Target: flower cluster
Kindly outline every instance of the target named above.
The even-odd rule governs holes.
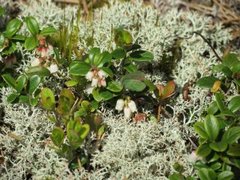
[[[108,75],[102,70],[100,70],[96,68],[92,68],[85,76],[85,78],[89,81],[91,81],[91,84],[88,85],[86,91],[89,94],[91,94],[94,88],[97,87],[106,87],[106,78]]]
[[[131,101],[130,97],[128,97],[124,100],[125,99],[118,99],[116,105],[115,109],[119,111],[119,112],[123,110],[125,119],[130,119],[133,113],[138,111],[137,110],[136,104],[132,99]]]
[[[53,63],[52,61],[53,47],[50,45],[46,43],[46,41],[45,37],[40,37],[39,40],[39,45],[36,49],[35,52],[36,58],[32,61],[31,66],[43,66],[47,68],[50,72],[51,73],[56,73],[58,71],[58,67],[57,64]]]

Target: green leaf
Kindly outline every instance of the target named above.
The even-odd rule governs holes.
[[[24,46],[26,49],[30,51],[31,50],[35,49],[37,47],[38,43],[38,41],[36,37],[34,36],[30,36],[32,37],[27,37],[25,41]]]
[[[16,83],[16,89],[19,94],[23,89],[26,84],[27,80],[27,77],[25,75],[21,75],[17,78]]]
[[[113,77],[113,73],[111,69],[106,67],[102,67],[101,70],[103,70],[108,76]]]
[[[112,99],[113,98],[113,94],[109,91],[104,91],[100,93],[100,95],[102,98],[102,100],[106,101]]]
[[[78,83],[78,81],[72,80],[68,80],[70,81],[66,81],[65,84],[67,87],[72,87],[77,85]]]
[[[44,109],[48,110],[52,110],[55,106],[55,99],[54,94],[52,90],[48,88],[43,88],[41,91],[40,95],[41,97],[41,104]]]
[[[229,171],[224,171],[218,174],[218,180],[231,180],[235,177],[234,176],[233,172]]]
[[[223,141],[229,144],[233,144],[234,143],[240,139],[240,127],[232,127],[230,128],[226,131],[225,132],[223,135],[222,140]]]
[[[70,75],[77,76],[85,76],[87,73],[91,68],[92,67],[88,64],[84,62],[75,62],[71,64],[70,67]]]
[[[25,18],[25,21],[28,29],[33,36],[37,35],[39,32],[39,25],[37,21],[34,17],[30,16],[29,16]]]
[[[27,38],[26,37],[20,34],[17,34],[15,35],[11,38],[12,40],[23,41]]]
[[[196,84],[200,87],[205,88],[210,88],[208,89],[212,88],[213,84],[214,86],[215,81],[219,80],[218,79],[212,76],[208,76],[206,77],[200,78],[197,82]]]
[[[212,150],[210,149],[208,144],[202,144],[197,148],[196,152],[197,154],[198,155],[205,158],[206,157],[210,154]]]
[[[75,101],[75,97],[72,91],[69,89],[64,88],[61,92],[59,97],[57,109],[56,109],[59,114],[62,115],[68,115],[70,112],[73,105]]]
[[[229,156],[240,157],[240,144],[233,144],[231,145],[230,145],[228,150],[227,153]]]
[[[115,34],[114,38],[116,45],[121,46],[128,46],[132,44],[133,40],[133,39],[130,33],[122,28],[119,28],[115,29]]]
[[[99,90],[100,89],[97,88],[93,89],[92,94],[94,99],[98,102],[102,101],[103,97],[100,95]]]
[[[197,132],[199,136],[205,139],[208,139],[208,133],[207,135],[206,131],[204,127],[204,123],[202,122],[197,122],[194,124],[194,128],[195,132]]]
[[[123,84],[125,88],[131,91],[141,92],[142,91],[146,88],[146,84],[143,82],[139,80],[133,79],[127,79],[123,81]]]
[[[112,57],[115,59],[123,59],[126,55],[126,51],[122,48],[119,48],[115,49],[112,53]]]
[[[118,82],[114,81],[112,81],[108,83],[107,89],[113,92],[121,92],[123,88],[122,84]]]
[[[213,71],[217,72],[221,72],[228,77],[232,77],[232,73],[233,74],[230,68],[222,64],[219,64],[213,67]]]
[[[184,176],[182,174],[178,173],[174,173],[167,178],[170,180],[185,180]]]
[[[98,67],[103,67],[103,65],[111,61],[112,59],[112,55],[108,52],[106,51],[100,54],[98,55],[100,56],[95,56],[94,59],[94,65]]]
[[[198,175],[200,179],[201,180],[216,180],[217,179],[217,175],[216,174],[212,169],[208,168],[202,168],[198,170]]]
[[[50,75],[50,72],[47,68],[39,66],[33,66],[35,67],[30,67],[26,73],[29,75],[27,76],[30,76],[37,75],[41,77],[48,76]]]
[[[216,117],[212,115],[207,115],[204,121],[204,127],[206,131],[206,133],[207,133],[210,140],[214,141],[217,137],[219,133],[220,129],[219,127],[219,123]]]
[[[10,94],[7,98],[7,102],[11,103],[14,102],[19,95],[18,93],[14,93]]]
[[[207,110],[207,113],[210,114],[214,115],[219,109],[217,105],[217,102],[215,101],[213,102],[209,105],[209,106]]]
[[[217,152],[223,152],[227,149],[228,145],[226,142],[222,141],[220,142],[213,142],[209,144],[209,147],[213,150]]]
[[[156,88],[157,87],[153,84],[155,83],[151,83],[153,82],[147,79],[145,80],[144,81],[144,82],[147,86],[149,89],[149,91],[154,91]]]
[[[31,97],[29,97],[29,104],[32,106],[36,106],[38,103],[38,96],[33,98]]]
[[[4,32],[5,36],[5,37],[10,38],[14,35],[15,35],[17,31],[21,28],[22,24],[22,21],[18,19],[13,19],[7,24],[6,31]]]
[[[40,33],[40,35],[45,36],[47,36],[55,33],[58,31],[53,27],[49,26],[44,28],[43,28]]]
[[[127,70],[127,72],[132,73],[137,71],[138,69],[136,65],[131,64],[129,65],[124,67],[125,70]]]
[[[9,74],[3,74],[2,77],[5,82],[11,87],[16,90],[16,83],[14,78]]]
[[[226,110],[226,106],[225,106],[223,101],[224,97],[225,96],[221,93],[215,93],[215,98],[217,105],[221,112],[225,111]]]
[[[240,96],[237,96],[233,97],[230,101],[228,105],[228,109],[229,109],[233,112],[235,113],[236,112],[239,110],[240,110]]]
[[[228,67],[229,67],[232,71],[234,67],[238,62],[239,64],[239,61],[237,55],[238,54],[230,53],[226,55],[223,59],[223,60],[222,64]]]
[[[140,51],[135,51],[131,53],[129,59],[133,61],[140,62],[150,62],[152,61],[154,57],[153,54],[147,51],[139,50]]]
[[[214,162],[216,163],[211,164],[211,166],[210,166],[214,171],[219,170],[222,166],[223,165],[219,162]]]
[[[24,95],[20,95],[19,98],[19,103],[25,103],[25,104],[29,103],[29,97]]]
[[[60,147],[63,143],[65,135],[64,136],[64,131],[59,127],[55,127],[52,132],[51,137],[50,135],[51,139],[56,146]]]
[[[29,91],[28,89],[29,94],[33,94],[37,89],[39,85],[41,82],[41,77],[38,76],[38,75],[34,75],[30,77],[29,82]]]

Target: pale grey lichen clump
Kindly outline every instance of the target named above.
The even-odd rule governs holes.
[[[5,159],[5,163],[0,169],[2,179],[21,179],[26,177],[28,173],[33,175],[33,179],[42,179],[48,177],[64,179],[102,179],[106,178],[113,179],[166,179],[166,176],[173,172],[172,165],[177,161],[185,167],[187,175],[194,174],[191,164],[188,160],[189,151],[185,141],[193,134],[191,126],[199,117],[203,109],[212,99],[207,96],[207,92],[193,85],[190,89],[190,101],[185,101],[181,94],[169,106],[173,111],[173,118],[160,118],[160,123],[146,122],[137,124],[125,121],[122,115],[117,116],[110,110],[103,110],[104,120],[110,129],[104,141],[102,150],[93,155],[92,164],[95,170],[89,173],[83,170],[73,173],[69,172],[66,160],[59,158],[49,144],[49,135],[53,125],[47,118],[47,113],[37,108],[31,108],[21,105],[9,105],[6,101],[6,96],[10,90],[5,88],[1,89],[2,99],[1,105],[5,111],[4,122],[10,124],[14,128],[1,127],[0,139],[1,151]],[[133,3],[121,3],[115,0],[111,0],[110,5],[96,10],[92,23],[82,21],[80,25],[79,47],[88,50],[87,39],[93,35],[94,45],[104,50],[110,50],[115,47],[113,40],[113,29],[122,26],[129,30],[132,34],[134,39],[141,44],[144,49],[153,52],[155,63],[160,62],[164,53],[172,46],[177,38],[181,38],[182,58],[173,71],[175,81],[180,88],[188,81],[196,81],[197,77],[209,74],[211,66],[217,63],[216,58],[206,43],[192,31],[198,31],[215,42],[217,46],[216,50],[220,54],[220,48],[225,45],[231,38],[229,32],[219,24],[211,27],[211,19],[193,12],[183,12],[173,8],[164,14],[149,6],[144,6],[140,0]],[[69,21],[74,13],[76,13],[76,7],[67,7],[64,11],[49,0],[34,1],[30,0],[28,5],[21,5],[22,10],[20,17],[30,15],[35,16],[42,25],[52,25],[57,28],[62,21],[64,13]],[[34,58],[33,54],[20,50],[24,58],[17,72],[23,72]],[[161,83],[164,78],[164,74],[155,68],[153,77],[149,77],[156,83]],[[204,50],[209,52],[209,57],[203,57]]]

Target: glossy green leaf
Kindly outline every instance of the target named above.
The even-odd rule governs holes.
[[[216,112],[217,114],[217,112],[219,109],[217,105],[217,102],[215,101],[213,102],[209,105],[209,106],[207,110],[207,113],[210,114],[214,115]]]
[[[23,41],[27,38],[26,37],[20,34],[16,34],[10,39],[19,41]]]
[[[96,88],[94,89],[93,89],[92,93],[94,100],[96,100],[98,102],[102,101],[103,97],[100,95],[99,91],[100,90]]]
[[[7,98],[7,102],[12,103],[14,102],[19,95],[18,93],[14,93],[10,94]]]
[[[122,28],[119,28],[115,29],[115,34],[114,38],[116,45],[121,46],[128,46],[132,44],[133,40],[133,39],[130,33]]]
[[[240,157],[240,144],[232,144],[231,146],[230,144],[228,151],[227,150],[227,155],[235,157]]]
[[[223,141],[229,144],[233,144],[234,143],[238,140],[240,139],[240,127],[232,127],[230,128],[226,131],[225,132],[223,135],[222,140]]]
[[[204,123],[202,122],[197,122],[194,124],[194,128],[195,132],[197,132],[199,136],[205,139],[208,139],[208,133],[207,135],[206,131],[204,127]]]
[[[44,36],[51,35],[57,32],[57,30],[53,27],[49,26],[44,28],[43,28],[40,33],[40,35]]]
[[[112,57],[112,55],[108,52],[106,51],[100,54],[98,55],[100,56],[94,56],[97,58],[94,58],[94,65],[98,67],[104,67],[102,66],[111,61]]]
[[[65,84],[67,87],[72,87],[77,85],[78,83],[78,81],[72,80],[68,80],[70,81],[66,81]]]
[[[200,87],[205,88],[210,88],[208,89],[212,88],[213,84],[214,86],[215,81],[219,80],[218,79],[212,76],[210,76],[201,78],[197,81],[197,85]]]
[[[39,32],[39,25],[36,19],[34,18],[36,17],[29,16],[25,18],[25,21],[28,29],[33,36],[37,35]]]
[[[38,100],[39,100],[38,96],[36,97],[29,97],[29,104],[34,107],[35,106],[38,104]]]
[[[218,180],[230,180],[234,179],[234,175],[233,172],[229,171],[224,171],[218,174]]]
[[[26,75],[21,75],[17,78],[16,83],[16,88],[17,92],[21,93],[20,92],[22,91],[26,84],[27,80],[27,79]]]
[[[5,82],[11,87],[15,89],[16,89],[16,82],[14,78],[9,74],[3,74],[2,77]]]
[[[240,96],[236,96],[234,97],[230,100],[230,101],[228,105],[228,109],[229,109],[233,112],[238,112],[236,111],[240,110]]]
[[[122,84],[120,82],[112,81],[108,83],[107,88],[109,90],[113,92],[121,92],[123,88]]]
[[[51,137],[50,135],[51,139],[56,146],[60,147],[63,143],[65,137],[64,132],[60,127],[55,127],[52,132]]]
[[[209,144],[209,147],[213,150],[217,152],[223,152],[227,149],[228,145],[225,141],[220,141],[222,142],[213,142]]]
[[[127,79],[123,81],[123,84],[125,88],[131,91],[141,92],[142,91],[146,88],[146,84],[143,82],[139,80],[133,79]]]
[[[138,62],[150,62],[152,61],[154,57],[153,54],[147,51],[139,50],[140,51],[135,51],[130,54],[129,57],[130,60]]]
[[[232,70],[237,63],[239,62],[237,54],[231,53],[227,54],[223,59],[223,60],[222,64],[228,67]]]
[[[232,77],[232,73],[233,74],[230,68],[222,64],[219,64],[213,67],[213,71],[217,72],[221,72],[228,77]]]
[[[55,99],[54,94],[52,90],[48,88],[43,88],[41,91],[40,95],[41,97],[41,104],[44,109],[48,110],[52,110],[55,106]]]
[[[196,151],[197,155],[198,155],[202,157],[206,157],[210,154],[212,150],[210,149],[208,144],[201,144],[197,149]]]
[[[27,37],[25,41],[24,46],[26,49],[30,51],[31,50],[35,49],[37,47],[38,43],[38,41],[36,37],[32,36],[31,37]]]
[[[211,164],[211,166],[210,166],[214,171],[219,170],[222,166],[223,165],[219,162],[214,162],[216,163]]]
[[[135,65],[131,64],[129,65],[124,67],[125,70],[127,70],[127,72],[132,73],[137,71],[138,69],[139,68]]]
[[[21,28],[22,24],[22,21],[18,19],[13,19],[7,24],[6,31],[4,33],[5,37],[10,38],[17,33],[17,31]]]
[[[219,123],[216,117],[212,115],[207,115],[204,121],[204,127],[206,131],[206,132],[208,135],[209,139],[213,141],[214,140],[216,139],[218,135],[220,130]]]
[[[39,85],[41,82],[41,77],[38,76],[38,75],[34,75],[30,77],[29,82],[29,91],[28,89],[29,94],[33,94],[37,89]]]
[[[84,62],[74,62],[76,63],[72,63],[70,66],[70,75],[77,76],[85,76],[87,73],[91,68],[92,67],[88,64]]]
[[[115,59],[121,59],[125,57],[126,55],[126,51],[122,48],[119,48],[115,49],[112,53],[112,57]]]
[[[35,67],[31,67],[27,70],[26,74],[27,72],[28,76],[30,76],[37,75],[41,77],[48,76],[50,75],[50,72],[47,68],[39,66],[33,66]]]
[[[217,105],[221,112],[225,111],[226,109],[226,107],[223,101],[224,97],[225,96],[221,93],[216,93],[214,94]]]
[[[112,99],[114,97],[112,93],[109,91],[104,91],[100,93],[100,95],[102,98],[102,100],[106,101]]]
[[[99,69],[103,70],[109,77],[113,77],[113,73],[111,69],[107,67],[103,67]]]
[[[201,180],[216,180],[217,179],[217,175],[216,174],[212,169],[208,168],[202,168],[198,170],[198,175],[200,179]]]
[[[10,42],[10,45],[2,51],[2,55],[10,55],[14,53],[17,49],[16,44],[12,42]]]
[[[29,102],[29,97],[25,95],[20,95],[19,98],[19,103],[21,103],[28,104]]]

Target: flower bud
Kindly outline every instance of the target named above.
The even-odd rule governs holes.
[[[103,70],[99,70],[98,73],[98,75],[101,79],[107,77],[107,75]]]
[[[86,79],[90,81],[92,81],[94,75],[92,71],[89,71],[85,76]]]
[[[56,73],[58,70],[58,66],[55,64],[51,64],[49,68],[48,66],[48,70],[49,70],[51,74]]]
[[[124,115],[125,119],[130,119],[132,114],[132,112],[130,108],[128,107],[124,107]]]
[[[93,87],[97,87],[98,85],[98,79],[94,78],[92,80],[91,86]]]
[[[116,104],[115,109],[119,111],[122,111],[124,107],[124,100],[122,99],[118,99]]]
[[[132,100],[131,99],[128,103],[128,106],[132,112],[137,112],[137,108],[135,102]]]
[[[41,63],[40,59],[38,58],[36,58],[31,62],[31,66],[39,66]]]

